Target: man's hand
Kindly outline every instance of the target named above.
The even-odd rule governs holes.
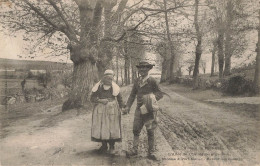
[[[105,106],[108,102],[108,99],[99,99],[98,102],[104,104]]]

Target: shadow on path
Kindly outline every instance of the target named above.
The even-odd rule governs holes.
[[[106,153],[102,153],[98,151],[98,149],[91,150],[78,152],[78,153],[74,154],[81,159],[87,159],[87,165],[93,165],[91,164],[98,165],[130,165],[128,158],[119,154],[113,155],[109,154],[108,152]]]

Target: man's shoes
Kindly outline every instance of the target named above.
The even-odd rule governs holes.
[[[126,156],[129,157],[137,157],[138,153],[136,150],[130,150],[132,151],[127,152],[129,151],[126,152]]]
[[[154,154],[148,154],[147,158],[151,160],[156,161],[158,160]]]

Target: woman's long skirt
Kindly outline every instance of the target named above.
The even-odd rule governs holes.
[[[99,103],[94,107],[92,117],[91,140],[94,141],[99,142],[107,140],[121,141],[121,112],[120,112],[118,104],[116,100],[108,102],[106,105]]]

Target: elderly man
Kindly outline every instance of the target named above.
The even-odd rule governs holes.
[[[147,61],[144,60],[139,62],[137,66],[140,77],[136,80],[134,84],[130,95],[127,102],[126,106],[124,110],[124,114],[129,113],[131,107],[136,97],[137,97],[137,106],[135,111],[133,129],[134,138],[133,143],[133,151],[129,152],[127,156],[136,156],[138,153],[139,136],[142,129],[145,124],[148,136],[148,158],[153,160],[157,160],[154,154],[155,149],[154,148],[154,131],[157,126],[156,116],[158,109],[158,105],[157,101],[161,99],[163,95],[155,79],[148,74],[151,69],[155,66]]]

